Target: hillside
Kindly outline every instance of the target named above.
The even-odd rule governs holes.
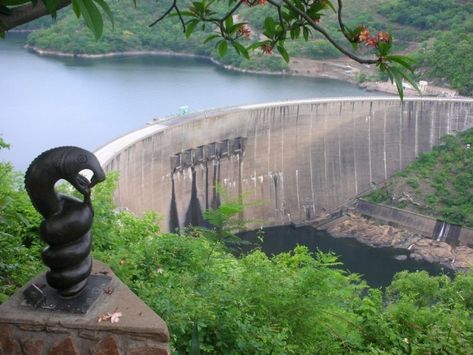
[[[473,227],[473,128],[454,136],[444,136],[442,144],[434,148],[432,152],[422,154],[412,163],[408,167],[391,178],[380,188],[365,196],[370,202],[382,203],[432,216],[453,223]]]
[[[418,61],[418,78],[456,89],[465,95],[473,94],[473,48],[473,3],[465,0],[372,0],[344,0],[344,13],[348,26],[366,25],[372,33],[379,31],[391,31],[395,40],[394,45],[397,51],[412,54]],[[164,6],[148,1],[138,2],[136,9],[131,1],[111,2],[112,11],[115,18],[115,28],[108,23],[103,38],[96,42],[89,30],[77,20],[70,9],[51,26],[31,34],[28,41],[30,46],[48,50],[78,54],[98,54],[112,52],[135,51],[161,51],[166,50],[210,56],[223,62],[244,69],[279,71],[288,69],[287,65],[277,54],[265,55],[255,51],[254,60],[249,61],[237,55],[233,50],[229,50],[225,58],[220,58],[212,42],[204,44],[204,40],[209,34],[209,29],[195,33],[187,40],[183,34],[181,25],[176,17],[166,19],[152,28],[147,26],[163,13]],[[328,59],[340,57],[339,52],[326,42],[321,36],[310,36],[308,43],[301,40],[286,43],[291,57],[315,59]],[[248,22],[254,37],[261,35],[264,18],[269,14],[277,15],[270,6],[257,6],[243,9],[240,15]],[[328,28],[336,38],[342,35],[337,31],[335,14],[328,14],[321,19],[321,24]],[[360,80],[383,80],[387,78],[369,74],[360,75]]]

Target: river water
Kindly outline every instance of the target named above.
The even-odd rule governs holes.
[[[423,270],[434,276],[441,273],[452,274],[449,270],[444,270],[440,265],[422,261],[418,261],[408,258],[404,260],[397,260],[395,256],[404,255],[408,256],[409,252],[405,250],[398,250],[391,248],[373,248],[365,245],[352,238],[336,238],[323,230],[317,230],[309,226],[297,228],[289,226],[264,228],[262,243],[258,235],[258,231],[242,232],[239,236],[244,240],[251,243],[250,246],[245,246],[241,249],[246,253],[257,245],[269,256],[293,250],[298,245],[306,246],[311,252],[321,251],[334,253],[343,264],[341,268],[350,272],[359,274],[371,287],[385,287],[390,284],[395,274],[404,270],[412,271]]]
[[[23,48],[26,38],[25,34],[8,34],[7,40],[0,41],[0,73],[2,92],[1,102],[0,133],[11,146],[11,151],[0,153],[0,160],[11,160],[17,169],[24,170],[36,155],[47,149],[62,145],[74,145],[93,150],[110,140],[132,130],[142,127],[154,118],[176,114],[180,106],[188,105],[191,112],[204,109],[274,101],[327,97],[366,96],[373,94],[347,83],[334,80],[281,76],[247,74],[225,70],[204,60],[174,57],[123,57],[95,59],[41,57]]]

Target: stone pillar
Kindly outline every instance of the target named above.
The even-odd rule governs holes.
[[[15,293],[8,301],[0,305],[0,355],[14,355],[18,354],[35,355],[146,355],[150,354],[163,355],[169,354],[168,342],[169,338],[168,330],[165,322],[146,305],[117,278],[109,268],[100,262],[94,261],[93,275],[107,275],[112,279],[94,304],[86,314],[73,314],[34,308],[25,303],[23,293],[24,288]],[[118,322],[111,323],[109,319],[98,321],[104,315],[121,312]],[[43,279],[44,275],[40,275],[28,283],[26,287]]]

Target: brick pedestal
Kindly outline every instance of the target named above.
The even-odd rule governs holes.
[[[35,309],[24,304],[23,289],[19,291],[6,302],[0,305],[0,355],[14,355],[18,354],[37,355],[143,355],[151,354],[164,355],[169,354],[168,345],[169,337],[167,327],[163,320],[148,307],[119,280],[108,267],[94,260],[93,274],[111,276],[112,280],[97,301],[85,315],[69,314],[51,311]],[[113,324],[108,320],[98,322],[99,317],[105,314],[114,312],[122,312],[119,322]],[[29,282],[27,286],[41,278],[40,276]]]

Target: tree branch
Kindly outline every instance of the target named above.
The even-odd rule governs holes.
[[[4,14],[0,14],[0,25],[3,30],[7,31],[11,29],[41,17],[49,14],[48,10],[42,1],[38,1],[36,5],[28,4],[12,8],[11,10],[11,14],[8,15]],[[59,0],[56,10],[61,9],[71,4],[71,0]]]
[[[228,17],[233,15],[236,10],[242,5],[243,1],[241,0],[230,10],[221,18],[210,18],[202,17],[201,20],[205,22],[214,22],[212,23],[218,22],[220,23],[225,21]]]
[[[298,8],[292,4],[290,0],[282,0],[286,5],[290,9],[298,14],[315,30],[320,33],[337,49],[342,53],[352,59],[359,63],[364,64],[375,64],[380,61],[377,59],[367,59],[359,57],[348,51],[337,43],[329,34],[326,30],[313,21],[306,13]]]
[[[170,7],[164,12],[164,14],[154,21],[149,25],[148,26],[148,27],[152,27],[162,20],[163,19],[170,14],[170,13],[176,6],[176,0],[174,0]]]
[[[342,14],[342,9],[343,3],[342,5],[342,0],[338,0],[338,7],[337,16],[340,29],[344,36],[348,41],[350,41],[352,40],[348,35],[347,33],[345,24],[343,23]]]

